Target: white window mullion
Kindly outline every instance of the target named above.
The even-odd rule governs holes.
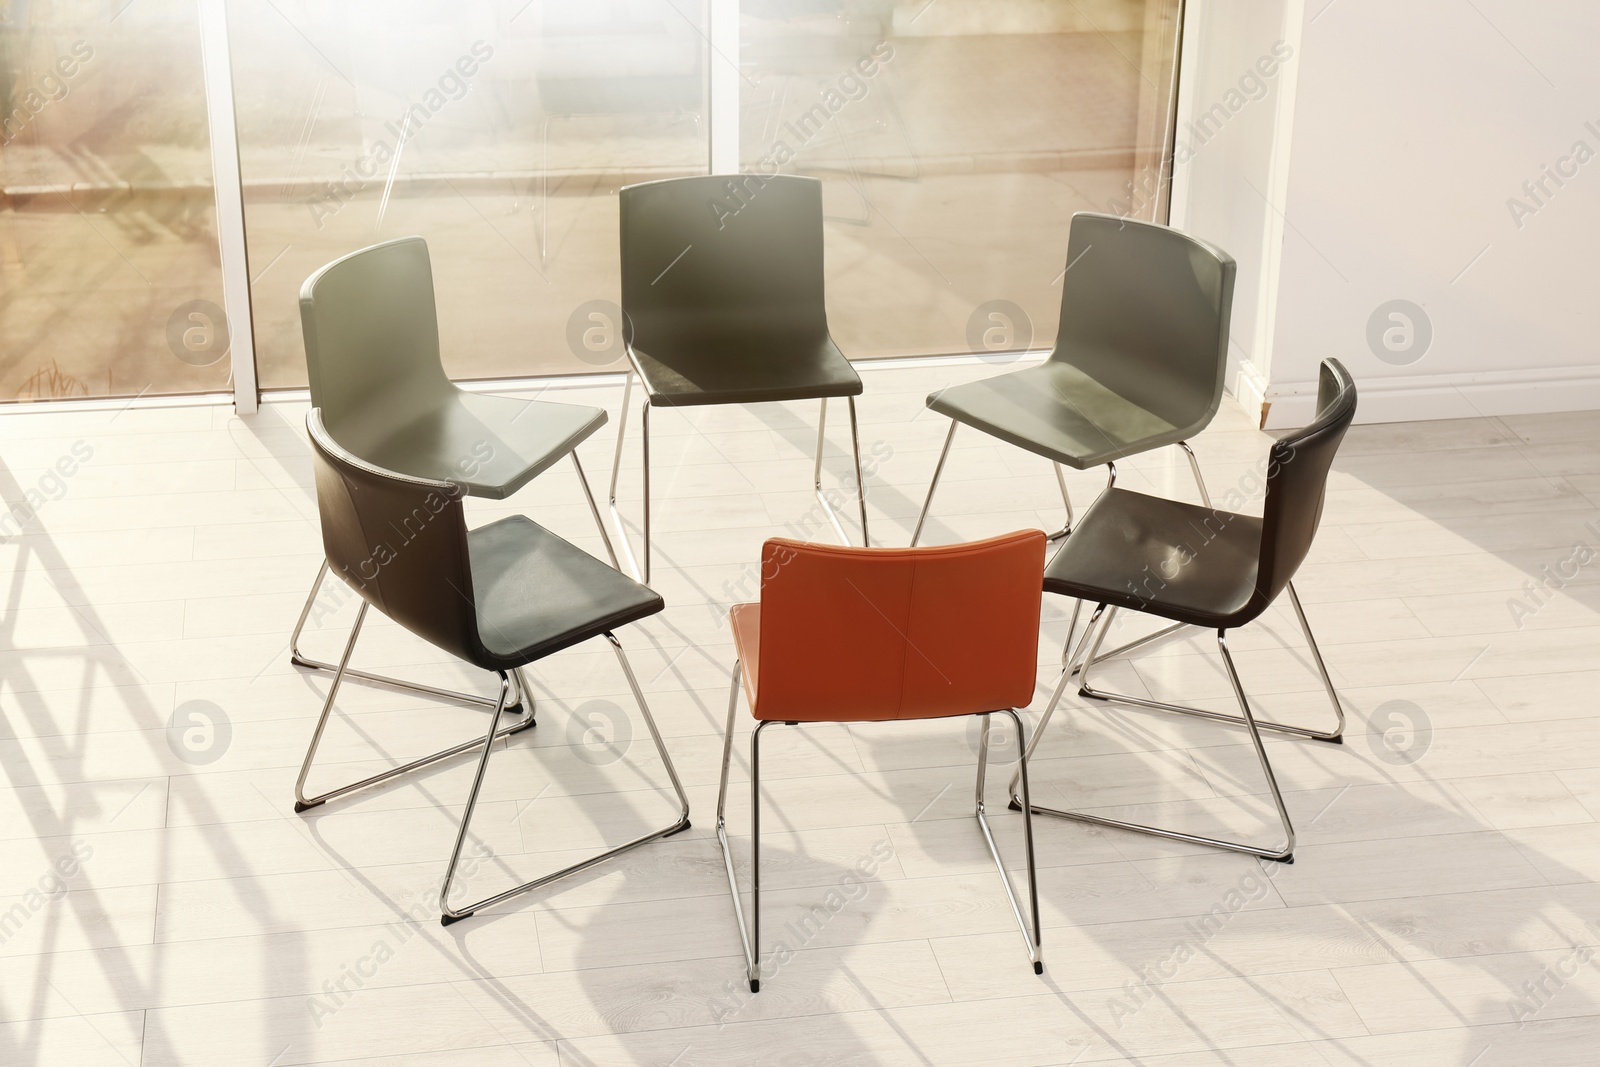
[[[740,87],[742,76],[739,67],[739,0],[708,0],[710,53],[707,59],[709,66],[709,122],[710,172],[714,174],[737,174],[740,166]]]
[[[235,409],[242,414],[255,414],[259,405],[241,177],[225,0],[199,0],[200,28],[216,208],[216,218],[224,296],[224,307],[229,333]]]

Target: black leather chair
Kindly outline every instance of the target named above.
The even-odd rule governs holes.
[[[840,397],[848,399],[863,543],[869,542],[854,398],[864,390],[860,378],[829,336],[824,298],[821,182],[807,177],[740,175],[670,179],[624,187],[619,196],[622,311],[630,372],[625,390],[609,495],[614,518],[625,546],[629,542],[615,503],[628,407],[636,373],[643,385],[643,555],[638,577],[650,581],[650,409],[655,406],[681,407],[820,399],[822,404],[813,484],[826,515],[845,544],[849,539],[821,488],[821,464],[827,400]]]
[[[460,489],[452,482],[397,475],[361,460],[334,441],[316,408],[308,416],[325,553],[330,567],[360,595],[363,601],[333,678],[295,787],[297,813],[468,750],[483,749],[442,886],[440,904],[445,924],[689,826],[689,803],[650,711],[614,630],[664,610],[662,597],[521,515],[468,531]],[[534,726],[531,703],[523,709],[523,721],[501,731],[500,722],[514,688],[513,675],[526,665],[600,635],[608,640],[628,681],[679,801],[680,813],[672,824],[561,870],[457,909],[449,904],[449,891],[496,739]],[[500,684],[486,736],[309,798],[304,787],[364,620],[370,606],[437,647],[498,676]]]
[[[1027,748],[1031,757],[1072,676],[1079,675],[1082,696],[1244,725],[1252,740],[1286,836],[1283,847],[1267,848],[1087,814],[1033,806],[1036,814],[1055,815],[1292,863],[1295,838],[1292,824],[1261,739],[1262,729],[1336,743],[1342,740],[1344,712],[1291,581],[1310,549],[1321,517],[1328,471],[1356,410],[1357,390],[1345,367],[1331,358],[1321,365],[1317,416],[1311,424],[1271,445],[1262,518],[1111,488],[1097,500],[1045,569],[1044,591],[1098,604]],[[1240,710],[1239,715],[1096,690],[1090,685],[1090,671],[1117,610],[1137,611],[1186,625],[1216,629],[1219,648]],[[1336,719],[1334,730],[1321,731],[1255,718],[1227,644],[1227,631],[1256,620],[1287,589]],[[1021,806],[1012,779],[1012,807]]]

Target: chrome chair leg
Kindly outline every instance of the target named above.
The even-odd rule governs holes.
[[[635,555],[629,535],[616,502],[615,490],[623,440],[623,430],[619,427],[618,447],[614,464],[610,500],[610,510],[613,522],[631,571],[636,580],[648,585],[651,573],[650,508],[650,461],[649,418],[651,407],[647,397],[641,408],[641,432],[643,463],[643,544],[641,553]]]
[[[984,799],[991,719],[990,713],[983,713],[980,736],[975,795],[975,815],[991,856],[994,860],[1025,944],[1035,974],[1042,974],[1041,927],[1038,903],[1036,863],[1031,819],[1033,814],[1025,759],[1019,759],[1016,775],[1020,776],[1024,838],[1031,926],[1024,914],[987,820]],[[1025,747],[1026,733],[1021,719],[1014,709],[1005,709],[1013,721],[1017,734],[1019,753]]]
[[[1089,660],[1075,666],[1071,672],[1080,678],[1079,695],[1096,700],[1118,703],[1241,725],[1245,723],[1245,716],[1190,706],[1151,700],[1147,698],[1098,690],[1091,685],[1088,670],[1091,662],[1121,654],[1154,641],[1184,627],[1179,623],[1100,655],[1097,651],[1098,640]],[[1332,731],[1323,731],[1262,719],[1253,720],[1260,729],[1328,743],[1341,744],[1345,720],[1343,710],[1291,585],[1290,593],[1304,631],[1310,643],[1316,665],[1335,712],[1336,724]],[[1113,607],[1102,630],[1107,631],[1118,609]]]
[[[817,499],[829,521],[843,544],[849,546],[851,542],[840,519],[825,496],[821,482],[827,408],[827,397],[821,400],[813,476],[814,490]],[[856,410],[854,397],[848,397],[852,447],[857,483],[859,514],[863,529],[863,545],[870,545],[867,523],[864,480],[862,474]]]
[[[618,423],[618,434],[614,453],[613,468],[608,493],[610,507],[615,511],[621,458],[625,435],[627,418],[633,386],[634,376],[631,367],[625,374],[625,388]]]
[[[954,435],[959,423],[953,418],[930,482],[929,490],[910,541],[911,548],[917,546],[935,491],[949,452]]]
[[[737,707],[741,677],[741,663],[736,660],[733,672],[722,762],[718,799],[716,828],[746,962],[747,979],[752,992],[759,992],[759,965],[747,926],[740,890],[737,883],[729,840],[726,832],[725,809],[733,742],[734,722]],[[757,732],[763,724],[758,724]]]
[[[648,424],[649,401],[647,396],[643,405],[645,469],[644,473],[646,488],[645,497],[646,507],[645,520],[646,524],[643,566],[634,552],[631,541],[617,504],[617,488],[623,451],[628,413],[635,374],[631,366],[626,375],[624,394],[619,419],[618,431],[608,496],[610,514],[630,571],[637,580],[648,583],[649,552],[648,519]]]
[[[842,544],[847,546],[851,543],[838,516],[824,494],[821,483],[822,464],[825,440],[825,431],[827,411],[827,398],[821,398],[820,405],[816,449],[815,450],[813,479],[815,495],[825,514]]]
[[[744,953],[748,982],[752,993],[760,991],[760,741],[762,733],[777,720],[758,721],[751,736],[752,903],[748,925],[726,830],[725,811],[742,665],[736,662],[731,682],[717,807],[717,834]],[[975,816],[997,868],[1036,974],[1042,974],[1041,925],[1038,904],[1036,859],[1031,820],[1034,809],[1028,803],[1023,809],[1023,820],[1029,908],[1024,912],[987,820],[984,799],[991,716],[984,713],[975,790]],[[1013,709],[1005,709],[1015,724],[1020,747],[1028,739],[1021,719]],[[1031,799],[1024,760],[1019,762],[1021,794],[1025,801]]]
[[[618,558],[604,521],[598,509],[594,495],[584,473],[576,448],[574,448],[570,454],[583,493],[602,539],[613,569],[621,570]]]
[[[519,683],[515,689],[526,709],[523,720],[501,731],[495,732],[501,712],[511,709],[505,704],[509,689],[503,685],[499,698],[492,703],[494,711],[488,740],[474,739],[310,798],[305,795],[305,786],[315,755],[328,723],[341,683],[347,675],[356,676],[347,666],[359,636],[369,604],[363,600],[332,681],[295,785],[295,812],[300,813],[338,797],[391,779],[490,743],[496,738],[508,737],[535,725],[532,709],[533,705],[531,694]]]
[[[865,495],[865,486],[862,468],[856,405],[854,396],[847,398],[851,428],[852,448],[857,482],[859,511],[863,534],[863,547],[870,547],[870,542]]]
[[[1068,669],[1069,663],[1075,663],[1082,659],[1089,641],[1103,617],[1106,605],[1100,605],[1093,613],[1080,639],[1076,650],[1070,658],[1064,650],[1062,674],[1040,720],[1023,751],[1024,760],[1032,758],[1033,753],[1044,733],[1074,672]],[[1011,810],[1019,810],[1018,791],[1021,769],[1020,762],[1018,770],[1014,771],[1007,787],[1007,794],[1011,799]]]
[[[1068,536],[1075,522],[1073,511],[1067,491],[1061,466],[1057,464],[1055,469],[1067,511],[1067,526],[1057,534],[1049,536],[1051,540]],[[1062,657],[1063,666],[1068,665],[1068,653],[1072,645],[1081,611],[1082,601],[1075,600],[1066,636],[1063,642]],[[1114,487],[1117,475],[1114,461],[1106,464],[1108,475],[1106,490]],[[1182,627],[1172,627],[1162,632],[1167,633]]]
[[[1059,489],[1061,493],[1066,512],[1066,522],[1063,528],[1047,536],[1047,540],[1052,542],[1063,539],[1070,534],[1075,521],[1073,508],[1061,464],[1052,462]]]
[[[1187,441],[1179,441],[1178,445],[1187,456],[1191,471],[1199,492],[1203,506],[1212,507],[1212,502],[1202,476],[1198,462],[1192,449]]]
[[[680,810],[678,819],[668,826],[651,832],[562,869],[459,908],[452,907],[449,902],[450,891],[493,746],[486,745],[466,803],[456,841],[447,867],[440,894],[441,924],[447,926],[473,915],[476,911],[541,887],[653,841],[671,836],[689,828],[689,803],[677,773],[630,665],[615,635],[607,631],[605,636],[618,658],[679,802]],[[502,673],[502,701],[510,683]]]
[[[476,694],[440,688],[361,670],[345,667],[341,676],[424,695],[442,700],[492,708],[496,701]],[[299,650],[298,643],[315,601],[329,571],[328,562],[324,559],[290,637],[290,662],[294,666],[317,672],[340,672],[340,665],[310,658]],[[521,697],[506,709],[513,712],[523,711]],[[531,716],[532,703],[526,706]]]
[[[1098,652],[1095,658],[1099,661],[1122,656],[1190,627],[1185,624],[1175,623],[1104,652]],[[1072,676],[1079,676],[1083,668],[1082,658],[1080,655],[1071,665]],[[1106,621],[1107,631],[1120,608],[1111,608]],[[1063,648],[1063,667],[1069,665]],[[1095,696],[1087,692],[1086,696]]]
[[[639,580],[646,585],[650,583],[652,550],[651,545],[650,443],[649,430],[650,404],[647,398],[641,406],[641,433],[643,466],[642,471],[642,497],[643,511],[642,534],[642,575]]]
[[[1285,844],[1280,848],[1266,848],[1209,836],[1194,834],[1075,811],[1033,806],[1034,813],[1069,819],[1232,851],[1292,864],[1295,836],[1290,818],[1260,735],[1261,725],[1251,711],[1226,642],[1226,631],[1218,630],[1218,642],[1242,714],[1236,718],[1212,714],[1205,717],[1241,722],[1246,725],[1285,834]],[[1024,760],[1030,759],[1071,678],[1071,671],[1064,669],[1060,680],[1023,756]],[[1095,661],[1098,647],[1109,628],[1110,616],[1096,628],[1106,605],[1100,604],[1083,637],[1087,641],[1092,633],[1094,637],[1083,661],[1085,677]],[[1015,775],[1009,791],[1011,807],[1020,809],[1026,802],[1017,793]],[[1148,701],[1128,699],[1127,703],[1170,710],[1170,706]]]
[[[1162,628],[1154,632],[1101,654],[1098,658],[1107,659],[1127,654],[1146,645],[1188,628],[1185,624],[1177,623]],[[1195,456],[1187,442],[1178,442],[1187,456],[1200,496],[1205,506],[1213,506]],[[1067,666],[1067,651],[1071,644],[1081,608],[1081,601],[1075,603],[1066,639],[1063,645],[1063,666]],[[1116,476],[1115,464],[1108,464],[1109,475],[1107,488],[1114,487]],[[1073,675],[1078,674],[1079,668],[1076,664],[1073,668]]]
[[[1293,608],[1306,639],[1326,693],[1336,716],[1337,724],[1333,732],[1325,735],[1315,735],[1316,739],[1343,744],[1342,734],[1345,726],[1345,711],[1331,679],[1318,645],[1310,627],[1294,585],[1291,580],[1287,586]]]

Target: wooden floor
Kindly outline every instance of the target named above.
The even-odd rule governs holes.
[[[0,496],[39,502],[22,535],[0,543],[6,576],[0,672],[0,1064],[212,1066],[336,1063],[377,1067],[765,1064],[1022,1065],[1593,1065],[1600,1054],[1600,709],[1600,415],[1561,415],[1354,428],[1338,460],[1317,545],[1297,584],[1350,715],[1344,746],[1285,739],[1267,742],[1301,838],[1292,867],[1044,818],[1037,827],[1046,973],[1034,976],[972,815],[975,732],[964,722],[768,731],[765,943],[796,950],[750,996],[713,828],[731,653],[725,609],[756,593],[760,540],[783,531],[829,539],[809,491],[816,405],[658,413],[656,579],[669,611],[620,633],[694,803],[691,831],[444,929],[434,899],[473,768],[470,758],[295,816],[291,790],[327,682],[288,665],[286,639],[320,559],[302,404],[279,403],[246,420],[219,406],[0,415]],[[485,894],[672,820],[662,769],[610,652],[593,642],[537,665],[538,726],[497,749],[477,821],[469,892]],[[1264,788],[1245,735],[1230,726],[1098,706],[1070,697],[1032,764],[1038,799],[1274,841]],[[926,392],[997,368],[946,364],[868,370],[860,411],[875,540],[906,544],[947,423],[922,409]],[[969,431],[958,434],[929,528],[933,542],[1061,523],[1060,499],[1045,462]],[[347,684],[311,788],[336,784],[480,733],[483,712]],[[1268,715],[1318,725],[1331,715],[1291,616],[1275,612],[1233,641],[1245,683]],[[1105,685],[1230,707],[1213,639],[1202,634],[1105,667]],[[1235,488],[1257,508],[1267,437],[1228,406],[1195,446],[1215,497]],[[597,553],[600,544],[569,466],[501,504],[469,503],[474,522],[522,510]],[[389,626],[370,625],[355,661],[488,693],[488,683]],[[1194,499],[1183,457],[1173,450],[1123,463],[1119,484]],[[353,596],[330,588],[315,609],[307,651],[336,654],[353,617]],[[1033,723],[1054,680],[1069,604],[1046,601]],[[739,856],[748,859],[747,714],[741,710],[729,818]],[[1021,867],[1020,816],[1004,810],[1004,770],[989,776],[999,846]],[[834,407],[824,485],[846,485],[847,423]],[[615,421],[581,450],[598,493],[608,472]],[[623,466],[621,503],[638,519],[637,422]],[[545,392],[546,398],[618,404],[618,385]],[[1069,478],[1081,508],[1104,481],[1093,471]]]

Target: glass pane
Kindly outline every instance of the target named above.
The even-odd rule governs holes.
[[[260,379],[265,388],[303,386],[306,380],[297,300],[302,280],[330,259],[383,240],[420,233],[430,244],[445,364],[453,378],[489,378],[620,369],[616,191],[629,182],[705,172],[708,154],[705,114],[705,17],[701,0],[509,0],[230,0],[230,19]]]
[[[744,0],[741,7],[742,169],[815,175],[825,182],[830,326],[837,343],[852,358],[1049,347],[1055,335],[1070,216],[1078,210],[1108,211],[1143,219],[1166,218],[1164,173],[1178,4],[1175,0]]]
[[[0,401],[219,391],[229,387],[227,346],[196,3],[141,0],[135,3],[16,0],[0,6],[0,259]]]

